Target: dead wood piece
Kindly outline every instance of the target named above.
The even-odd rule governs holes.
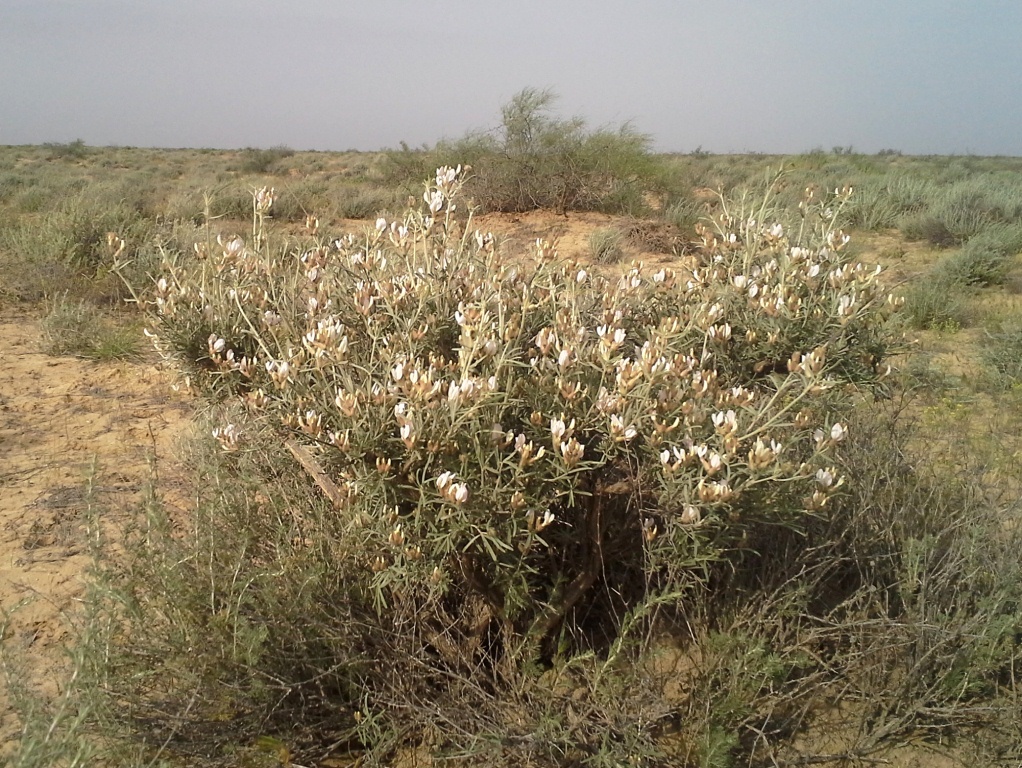
[[[303,446],[292,439],[288,439],[284,443],[313,481],[323,492],[337,509],[345,506],[346,497],[334,482],[328,476],[326,472],[313,455]]]

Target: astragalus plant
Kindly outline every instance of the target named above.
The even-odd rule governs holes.
[[[804,209],[786,226],[769,219],[768,206],[737,202],[698,232],[702,242],[690,264],[652,269],[639,264],[610,279],[559,258],[552,244],[539,240],[534,263],[509,262],[458,208],[462,169],[443,167],[427,187],[421,208],[356,235],[311,240],[302,248],[274,249],[263,234],[261,220],[272,212],[272,191],[257,193],[254,238],[223,237],[198,245],[195,256],[168,261],[151,298],[153,341],[228,404],[214,433],[228,459],[274,440],[287,442],[334,504],[333,512],[303,520],[300,545],[319,555],[321,570],[337,573],[384,631],[420,660],[412,677],[471,675],[487,690],[507,684],[530,665],[610,645],[647,600],[683,608],[713,563],[742,547],[752,532],[801,529],[808,521],[826,518],[853,479],[837,470],[849,409],[881,384],[891,343],[884,319],[898,302],[882,288],[879,270],[852,261],[833,219],[845,193]],[[367,673],[370,699],[382,694],[372,686],[396,685],[393,673]],[[250,555],[263,563],[275,556],[269,546]]]

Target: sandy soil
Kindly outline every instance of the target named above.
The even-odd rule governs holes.
[[[158,461],[161,497],[173,497],[175,488],[186,489],[186,479],[175,463],[175,443],[190,427],[194,402],[170,389],[171,376],[152,363],[100,362],[43,354],[39,317],[23,309],[0,307],[0,631],[0,662],[0,755],[10,752],[19,737],[20,724],[5,684],[10,676],[45,701],[59,694],[68,673],[67,647],[80,623],[90,558],[89,540],[97,525],[104,536],[116,542],[120,531],[139,513],[142,494],[151,476],[150,459]],[[618,225],[627,231],[627,223],[604,214],[557,214],[537,212],[514,217],[495,215],[477,219],[473,226],[502,236],[510,253],[531,254],[536,237],[556,241],[561,257],[589,260],[588,236],[595,228]],[[654,262],[671,258],[625,239],[622,264],[636,258]]]
[[[97,521],[104,535],[114,537],[138,510],[138,503],[150,475],[150,457],[157,457],[161,488],[176,485],[172,446],[179,435],[189,427],[191,406],[185,397],[171,391],[168,377],[151,363],[99,363],[67,357],[51,357],[40,352],[38,319],[7,309],[0,316],[0,609],[5,620],[3,629],[4,673],[16,670],[32,690],[49,697],[58,692],[66,663],[64,649],[81,614],[85,577],[89,564],[89,521]],[[9,746],[20,729],[4,686],[0,684],[0,744]]]
[[[194,402],[170,389],[171,376],[152,363],[101,363],[42,354],[38,317],[0,308],[0,612],[4,673],[10,671],[7,659],[16,661],[18,674],[32,690],[48,698],[58,693],[66,673],[65,648],[82,613],[86,574],[90,565],[89,526],[98,520],[105,536],[114,538],[139,512],[140,497],[150,478],[150,460],[154,456],[159,466],[161,495],[174,499],[176,489],[187,489],[186,477],[175,462],[175,444],[190,428]],[[517,216],[492,215],[476,217],[472,227],[500,235],[511,255],[530,255],[536,237],[556,240],[561,257],[589,261],[589,235],[596,228],[614,226],[629,234],[630,221],[600,214],[534,212]],[[863,250],[891,267],[892,283],[916,278],[928,254],[893,237],[878,235],[864,238]],[[617,271],[634,258],[650,264],[681,261],[656,239],[633,234],[625,239]],[[0,756],[11,749],[21,729],[0,676]]]

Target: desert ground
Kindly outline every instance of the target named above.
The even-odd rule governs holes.
[[[183,373],[151,350],[141,331],[147,320],[114,287],[117,279],[95,268],[83,285],[71,269],[54,269],[55,287],[46,286],[45,260],[31,266],[19,261],[18,239],[11,234],[1,245],[0,285],[17,286],[0,292],[0,558],[0,609],[4,618],[2,642],[6,688],[0,700],[0,741],[5,755],[17,756],[27,717],[54,717],[67,690],[67,676],[73,672],[72,651],[89,614],[85,601],[96,549],[102,540],[108,558],[125,532],[144,523],[139,513],[146,495],[155,486],[175,523],[186,530],[195,507],[196,481],[180,458],[212,407],[199,391],[187,385]],[[972,462],[991,502],[1017,511],[1022,445],[1022,416],[1018,380],[994,385],[984,347],[1022,314],[1022,269],[1016,252],[996,284],[963,287],[959,314],[901,330],[908,350],[897,365],[914,373],[913,385],[924,393],[906,408],[919,427],[915,440],[935,465],[959,466],[964,457]],[[560,258],[609,276],[620,274],[633,261],[685,270],[692,265],[683,245],[684,230],[664,221],[662,201],[654,200],[644,215],[582,211],[481,212],[470,226],[494,233],[511,258],[526,260],[537,238],[555,242]],[[126,176],[132,162],[147,163],[169,180],[150,205],[192,211],[164,234],[164,247],[209,236],[195,220],[195,193],[225,159],[148,152],[143,161],[111,149],[109,163]],[[909,291],[931,280],[933,267],[948,253],[947,247],[909,236],[892,226],[850,228],[858,259],[885,266],[890,284]],[[54,353],[54,312],[70,294],[96,303],[100,316],[137,338],[130,354],[105,356],[65,347]],[[962,765],[963,753],[941,736],[927,743],[922,732],[893,746],[879,758],[898,766]],[[321,166],[352,195],[373,158],[317,156],[302,160]],[[10,173],[38,173],[59,162],[31,149],[9,148],[2,168]],[[47,207],[8,193],[7,205],[20,204],[18,237],[44,226]],[[317,203],[330,195],[310,180],[314,174],[293,168],[269,179],[285,188],[303,187]],[[376,216],[338,208],[322,224],[359,232],[372,227]],[[595,263],[593,232],[616,231],[617,252],[604,263]],[[236,211],[212,219],[213,232],[247,234],[248,222]],[[695,204],[714,199],[713,188],[702,182],[690,190]],[[860,764],[870,756],[823,755],[817,762]],[[300,230],[302,218],[296,213],[276,224],[282,233]],[[82,161],[72,174],[104,179],[102,171]],[[398,750],[399,759],[430,764],[414,749]],[[299,766],[284,751],[274,764]],[[59,183],[47,182],[54,201],[60,197]],[[321,765],[349,764],[325,758]],[[182,176],[194,189],[181,189]]]

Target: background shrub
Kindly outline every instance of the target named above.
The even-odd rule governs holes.
[[[108,197],[103,188],[85,185],[81,191],[68,197],[59,207],[31,220],[20,221],[0,231],[0,256],[5,264],[10,291],[22,300],[37,300],[45,294],[73,290],[90,294],[99,302],[122,299],[126,294],[119,278],[110,276],[116,260],[131,264],[136,285],[140,285],[154,264],[149,258],[153,254],[149,247],[156,236],[158,227],[153,221],[141,215],[125,202]],[[119,242],[123,239],[125,246],[120,252],[111,235]]]
[[[903,317],[910,327],[919,330],[935,328],[960,328],[966,324],[966,300],[969,290],[961,275],[955,270],[939,265],[930,270],[929,274],[910,285],[905,292],[905,302]]]
[[[594,230],[590,235],[589,242],[590,257],[596,264],[610,264],[619,261],[623,254],[623,233],[618,229],[609,227]]]
[[[294,150],[284,145],[279,145],[268,149],[248,148],[242,151],[239,167],[244,173],[263,174],[281,171],[281,162],[296,155]]]
[[[943,269],[955,274],[964,285],[981,286],[1000,285],[1004,283],[1016,257],[1022,249],[1022,224],[998,224],[989,225],[966,242],[958,252],[946,258],[943,263]]]
[[[1022,380],[1022,324],[1008,322],[1002,323],[1000,328],[996,331],[987,335],[987,340],[983,347],[982,355],[985,362],[995,373],[1002,385],[1009,387],[1018,385]]]
[[[69,142],[63,143],[47,143],[43,145],[48,151],[51,157],[55,159],[70,159],[77,160],[85,158],[89,153],[89,149],[83,140],[79,138]]]
[[[698,156],[663,160],[684,186],[739,187],[706,209],[654,178],[652,206],[682,205],[690,251],[671,268],[620,268],[606,282],[541,245],[534,265],[473,228],[463,201],[452,215],[458,176],[435,178],[423,210],[389,214],[408,191],[375,187],[384,170],[375,156],[339,170],[335,156],[298,157],[289,164],[306,175],[264,194],[251,231],[252,198],[218,155],[99,149],[53,176],[44,152],[20,149],[1,170],[15,178],[0,239],[41,247],[29,224],[56,220],[68,191],[128,209],[154,229],[135,259],[158,344],[213,401],[188,464],[196,506],[186,513],[150,494],[126,545],[101,552],[86,628],[64,699],[26,727],[23,766],[56,765],[59,754],[101,752],[103,764],[317,764],[346,759],[391,765],[411,751],[470,764],[809,764],[826,759],[877,759],[884,745],[930,737],[982,761],[1018,762],[1018,548],[1017,495],[979,485],[1018,466],[969,449],[965,411],[924,408],[922,432],[909,419],[920,410],[904,390],[961,384],[952,374],[883,374],[895,343],[884,318],[898,303],[848,248],[834,221],[851,214],[870,178],[906,219],[928,211],[942,187],[955,185],[985,223],[938,267],[948,282],[931,297],[939,307],[974,292],[953,262],[1012,211],[1011,178],[983,159],[797,160],[777,179],[781,158]],[[177,183],[240,191],[233,223],[205,222],[203,196],[174,197],[172,182],[200,159],[202,172]],[[49,304],[48,337],[61,343],[101,316],[74,293]],[[314,205],[326,233],[350,196],[363,216],[387,220],[353,235],[295,233],[303,210]],[[62,267],[85,293],[109,278],[112,251],[99,251],[97,270],[54,261],[41,287]],[[632,245],[673,242],[670,221],[622,222]],[[989,366],[1016,358],[1007,324],[987,340]],[[857,188],[797,211],[806,186],[830,190],[848,181]],[[170,201],[189,220],[172,225],[154,217]],[[975,175],[985,173],[979,196],[964,194]],[[0,247],[6,278],[16,253]],[[535,453],[524,468],[519,434]],[[81,355],[92,334],[64,348]]]
[[[50,301],[47,313],[42,321],[43,347],[47,354],[76,356],[96,360],[127,359],[139,357],[141,347],[137,328],[123,326],[102,315],[94,305],[85,301],[72,299],[65,295]]]
[[[474,133],[454,141],[442,142],[420,160],[408,149],[392,154],[393,168],[414,172],[416,181],[429,166],[460,163],[474,169],[467,186],[468,196],[485,211],[519,212],[541,208],[565,211],[571,210],[634,213],[645,209],[644,193],[657,189],[661,174],[657,162],[650,154],[650,138],[625,125],[612,129],[589,129],[581,118],[561,119],[550,114],[555,98],[551,91],[524,89],[502,108],[502,123],[494,132]]]

